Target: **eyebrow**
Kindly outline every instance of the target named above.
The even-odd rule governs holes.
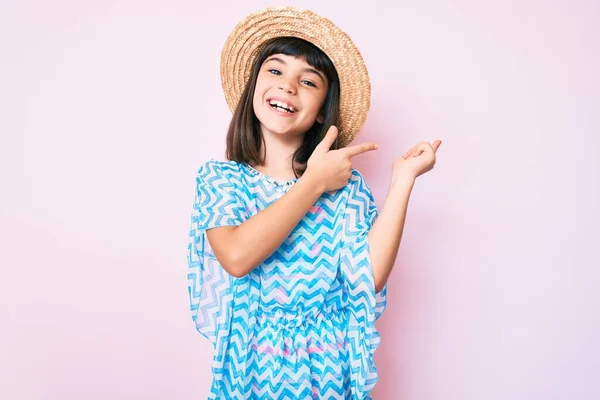
[[[313,68],[308,68],[308,67],[301,70],[304,72],[312,73],[318,75],[324,83],[326,80],[323,74],[319,71]],[[265,63],[269,61],[276,61],[284,65],[288,64],[283,60],[277,57],[271,57],[266,60]]]

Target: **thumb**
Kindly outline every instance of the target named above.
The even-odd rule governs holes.
[[[314,151],[315,152],[323,153],[327,153],[330,149],[338,135],[338,130],[336,126],[332,125],[328,130],[325,136],[321,142],[317,146]]]

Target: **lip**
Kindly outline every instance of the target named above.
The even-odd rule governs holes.
[[[286,117],[290,117],[296,114],[299,111],[296,111],[292,113],[290,113],[283,111],[278,110],[278,109],[271,106],[270,103],[271,100],[275,100],[287,103],[290,106],[297,110],[297,108],[291,103],[290,102],[280,98],[276,97],[270,97],[265,102],[267,107],[273,112],[280,116]]]

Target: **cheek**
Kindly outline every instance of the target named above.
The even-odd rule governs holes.
[[[257,84],[253,95],[253,105],[255,108],[259,106],[262,102],[262,91],[260,85]]]
[[[317,95],[319,96],[314,96],[310,101],[310,109],[312,113],[318,114],[321,110],[324,104],[325,96]]]

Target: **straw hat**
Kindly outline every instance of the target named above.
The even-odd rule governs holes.
[[[370,106],[371,87],[367,69],[359,51],[348,35],[329,20],[309,10],[304,10],[291,7],[271,7],[247,16],[236,26],[227,39],[222,51],[220,72],[222,84],[228,106],[233,113],[250,76],[252,65],[262,44],[274,38],[289,36],[301,38],[310,42],[322,50],[331,60],[337,71],[340,83],[340,115],[338,136],[341,148],[348,145],[365,123]]]

